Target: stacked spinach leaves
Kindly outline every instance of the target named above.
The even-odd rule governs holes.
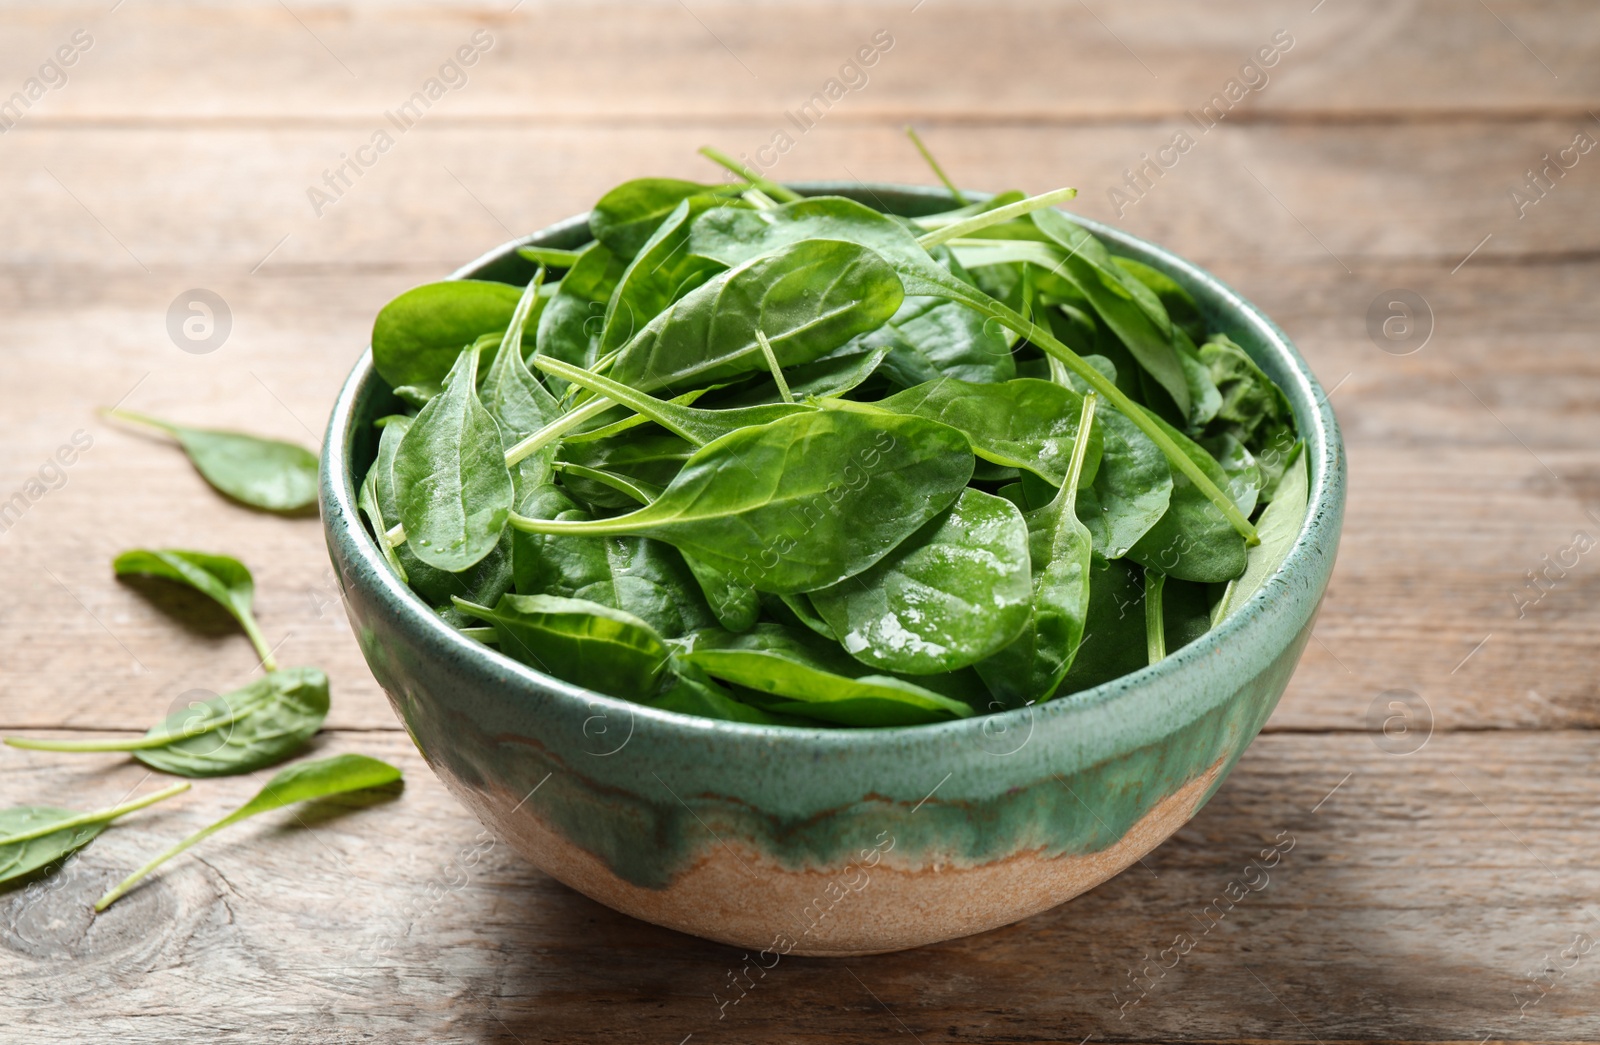
[[[1073,190],[1026,198],[1015,192],[910,220],[840,197],[805,197],[727,164],[745,180],[722,186],[651,177],[609,191],[590,214],[591,242],[575,250],[522,249],[537,272],[524,288],[473,279],[430,284],[401,294],[376,317],[373,364],[406,408],[381,419],[377,454],[360,487],[359,504],[391,569],[448,622],[509,656],[564,680],[659,708],[752,723],[897,727],[1040,703],[1126,674],[1194,640],[1241,603],[1282,562],[1306,512],[1307,470],[1286,398],[1236,343],[1207,327],[1196,301],[1162,272],[1121,256],[1053,206]]]

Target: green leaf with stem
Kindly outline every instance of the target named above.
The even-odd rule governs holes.
[[[95,903],[95,912],[101,912],[130,890],[135,884],[163,863],[220,830],[253,816],[292,804],[390,784],[401,779],[401,771],[385,762],[362,755],[348,754],[326,759],[296,764],[279,772],[244,806],[161,853],[125,879]]]
[[[401,439],[391,467],[398,496],[399,522],[404,528],[408,544],[423,562],[447,572],[462,572],[482,561],[498,544],[516,492],[496,421],[477,396],[477,353],[469,347],[460,354],[442,393],[425,406]]]
[[[279,762],[297,752],[320,728],[329,710],[329,686],[326,674],[316,668],[302,667],[275,671],[236,690],[177,710],[138,739],[62,740],[9,737],[3,742],[11,747],[62,752],[129,752],[152,768],[188,777],[210,777],[246,773]]]
[[[265,510],[287,513],[301,512],[316,505],[318,465],[316,456],[299,445],[238,432],[187,427],[131,411],[108,408],[105,416],[154,428],[170,435],[177,441],[206,482],[220,492],[241,503]]]
[[[699,449],[653,504],[626,515],[585,522],[529,519],[513,513],[511,525],[526,532],[582,536],[642,535],[668,541],[687,555],[759,589],[779,594],[815,590],[865,570],[954,502],[971,477],[974,460],[968,439],[954,428],[914,416],[872,415],[841,411],[811,411],[731,433]]]
[[[21,806],[0,810],[0,883],[15,880],[54,863],[83,847],[100,834],[115,819],[186,791],[192,785],[182,782],[130,801],[97,811],[83,814],[55,807]]]
[[[1061,188],[994,209],[980,213],[956,223],[925,233],[917,238],[917,243],[926,249],[957,239],[970,237],[973,233],[1046,208],[1050,208],[1077,195],[1077,188]]]
[[[253,579],[247,567],[236,558],[202,552],[172,549],[160,550],[136,549],[121,553],[112,561],[116,576],[150,576],[186,585],[213,599],[237,620],[254,646],[263,668],[269,672],[277,670],[275,658],[253,615]]]
[[[492,609],[457,599],[457,608],[494,626],[498,637],[497,648],[509,657],[564,680],[624,699],[642,699],[653,693],[667,665],[668,650],[661,636],[642,618],[597,602],[546,595],[505,595]]]

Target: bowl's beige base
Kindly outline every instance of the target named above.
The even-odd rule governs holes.
[[[1186,823],[1221,771],[1222,760],[1150,810],[1116,844],[1093,854],[1048,856],[1039,851],[1022,852],[984,865],[907,868],[888,848],[872,867],[863,862],[830,869],[792,870],[748,849],[737,853],[723,844],[710,848],[698,862],[663,889],[642,888],[616,877],[601,861],[525,814],[514,818],[507,841],[544,872],[604,905],[655,924],[771,955],[846,956],[890,952],[969,935],[1006,925],[1060,904],[1108,880],[1144,856]]]

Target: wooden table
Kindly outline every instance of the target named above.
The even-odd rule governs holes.
[[[322,665],[334,678],[335,706],[317,752],[365,751],[402,764],[409,780],[399,800],[320,819],[271,814],[215,838],[96,920],[87,903],[143,858],[251,795],[266,775],[210,781],[111,830],[45,885],[0,894],[0,1038],[9,1041],[751,1042],[756,1041],[1595,1040],[1600,1032],[1600,820],[1595,653],[1600,536],[1600,152],[1600,20],[1582,0],[957,3],[491,3],[418,8],[297,2],[207,7],[152,0],[77,6],[29,0],[0,13],[0,98],[40,76],[59,84],[0,121],[0,389],[0,503],[24,494],[0,536],[0,730],[28,735],[141,730],[193,691],[233,687],[253,668],[247,643],[189,602],[118,585],[108,560],[131,545],[200,547],[235,552],[256,569],[260,617],[287,662]],[[240,426],[312,444],[381,303],[510,237],[582,210],[609,185],[642,174],[716,178],[693,150],[705,142],[754,157],[784,131],[791,147],[766,152],[774,178],[931,180],[899,130],[914,121],[956,178],[975,188],[1080,186],[1080,210],[1165,244],[1223,275],[1289,330],[1330,391],[1345,429],[1352,478],[1343,551],[1314,640],[1278,712],[1209,807],[1139,866],[1071,904],[991,934],[877,959],[787,961],[720,1019],[714,1003],[741,954],[630,920],[556,885],[497,844],[464,866],[480,829],[434,781],[399,728],[352,641],[315,519],[269,518],[223,503],[166,444],[98,421],[93,408],[114,403],[196,423]],[[158,782],[119,757],[53,755],[0,750],[3,800],[95,808]],[[214,351],[181,351],[167,316],[198,287],[221,296],[232,328]],[[1265,842],[1291,837],[1295,845],[1265,883],[1217,922],[1214,905]],[[458,82],[403,131],[386,118],[437,75]],[[1380,327],[1396,289],[1420,295],[1416,332]],[[850,84],[805,131],[789,119],[833,78]],[[74,435],[93,444],[63,470],[47,463]],[[1123,174],[1149,156],[1168,166],[1131,190]],[[1200,942],[1170,969],[1161,953],[1184,931]],[[481,50],[473,66],[439,72],[461,46]],[[840,69],[876,41],[875,65]],[[387,127],[393,148],[357,153]],[[73,64],[39,71],[64,46]]]

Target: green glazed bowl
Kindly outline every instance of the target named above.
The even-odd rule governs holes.
[[[335,404],[322,457],[321,506],[327,541],[361,649],[413,741],[435,772],[469,810],[540,869],[588,897],[643,920],[770,955],[850,955],[898,950],[988,930],[1053,907],[1113,877],[1171,835],[1207,801],[1273,711],[1302,653],[1334,563],[1344,509],[1345,458],[1334,416],[1314,377],[1281,329],[1232,289],[1180,257],[1117,230],[1084,221],[1117,252],[1163,271],[1194,295],[1212,328],[1230,334],[1285,391],[1309,450],[1311,507],[1283,568],[1222,625],[1152,667],[1043,705],[958,722],[893,729],[808,729],[715,721],[637,706],[539,673],[456,633],[392,575],[355,511],[357,483],[376,453],[375,419],[399,406],[363,355]],[[454,275],[523,284],[533,275],[518,246],[574,247],[590,239],[584,215],[498,248]],[[871,206],[913,216],[949,208],[950,196],[939,190],[855,183],[798,185],[802,193],[847,195]]]

